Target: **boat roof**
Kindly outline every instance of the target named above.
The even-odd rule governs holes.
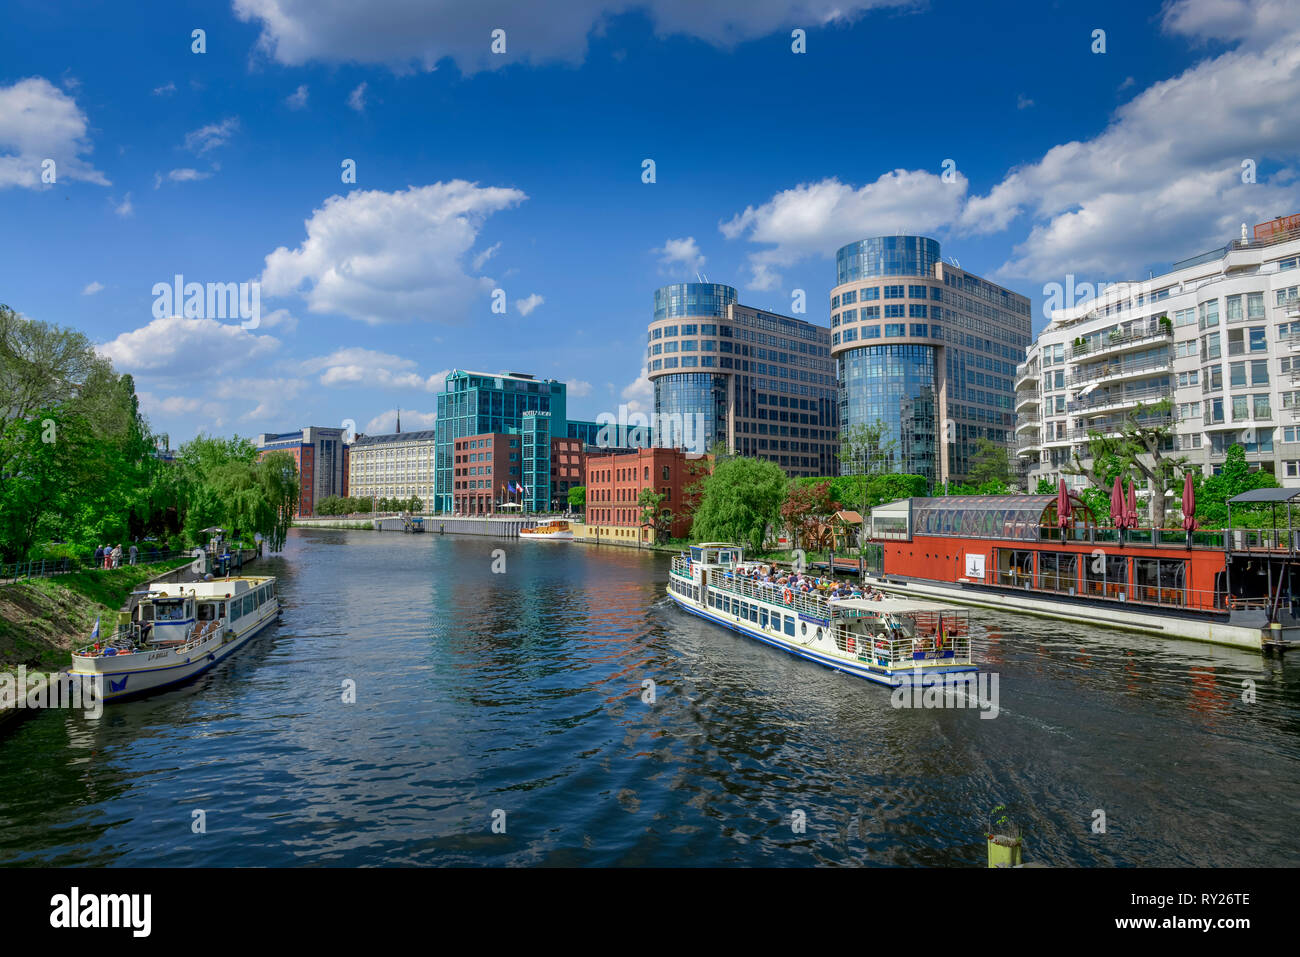
[[[830,599],[827,603],[834,608],[845,608],[884,614],[949,613],[968,612],[966,609],[929,601],[907,598],[884,597],[878,600],[854,598],[848,599]]]

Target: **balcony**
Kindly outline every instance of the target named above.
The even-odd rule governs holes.
[[[1031,391],[1016,392],[1015,412],[1019,413],[1023,409],[1035,408],[1042,403],[1042,392],[1036,389]],[[1300,373],[1300,362],[1296,371]]]
[[[1018,435],[1016,439],[1015,447],[1018,454],[1027,453],[1031,451],[1038,451],[1041,447],[1041,442],[1037,433],[1030,435]]]
[[[1102,338],[1100,342],[1095,344],[1086,339],[1082,345],[1072,345],[1070,355],[1072,359],[1089,359],[1131,351],[1172,339],[1173,335],[1172,324],[1142,324],[1142,328],[1123,333],[1116,332]]]
[[[1106,437],[1115,437],[1126,429],[1135,427],[1148,428],[1169,427],[1175,425],[1175,418],[1170,414],[1134,417],[1130,416],[1109,418],[1091,422],[1084,426],[1071,430],[1070,435],[1074,441],[1088,441],[1095,432]]]
[[[1119,411],[1123,409],[1135,407],[1140,404],[1147,405],[1172,398],[1172,389],[1168,387],[1157,387],[1113,392],[1093,392],[1068,404],[1068,410],[1072,413],[1099,413],[1105,411]]]
[[[1167,355],[1162,358],[1145,360],[1139,363],[1131,363],[1115,362],[1091,365],[1075,371],[1070,380],[1070,386],[1079,386],[1095,382],[1120,381],[1129,378],[1146,376],[1171,369],[1172,356]]]
[[[1017,418],[1017,423],[1014,430],[1017,434],[1031,430],[1038,431],[1041,426],[1041,420],[1037,416]]]
[[[1016,368],[1014,383],[1014,388],[1018,391],[1029,386],[1036,387],[1040,371],[1037,362],[1019,364]]]

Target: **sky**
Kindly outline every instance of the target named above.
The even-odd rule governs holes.
[[[1051,284],[1140,279],[1239,236],[1240,227],[1300,210],[1300,0],[1173,0],[1164,4],[867,0],[566,0],[562,3],[434,0],[251,0],[109,4],[8,0],[0,51],[0,300],[27,317],[81,330],[136,384],[145,416],[175,446],[198,434],[247,436],[353,422],[360,432],[391,431],[399,407],[403,429],[430,428],[447,371],[524,372],[568,382],[572,418],[653,407],[643,356],[655,288],[700,276],[737,287],[741,302],[827,325],[836,248],[860,238],[902,232],[936,237],[946,259],[1032,298],[1037,332]],[[180,275],[187,284],[246,284],[243,315],[167,293]]]

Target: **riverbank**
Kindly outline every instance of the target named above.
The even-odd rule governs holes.
[[[128,566],[117,569],[79,571],[47,578],[28,579],[0,586],[0,672],[13,672],[20,664],[31,670],[57,670],[69,665],[68,656],[74,644],[90,635],[97,617],[106,631],[115,627],[117,612],[138,585],[189,564],[192,559],[182,558],[166,562]]]

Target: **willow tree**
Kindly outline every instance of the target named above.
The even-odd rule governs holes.
[[[691,535],[695,541],[722,541],[748,544],[752,552],[760,552],[770,529],[779,521],[779,511],[785,496],[788,480],[783,470],[776,464],[766,460],[735,456],[716,463],[712,472],[702,483],[702,497],[694,514]]]

